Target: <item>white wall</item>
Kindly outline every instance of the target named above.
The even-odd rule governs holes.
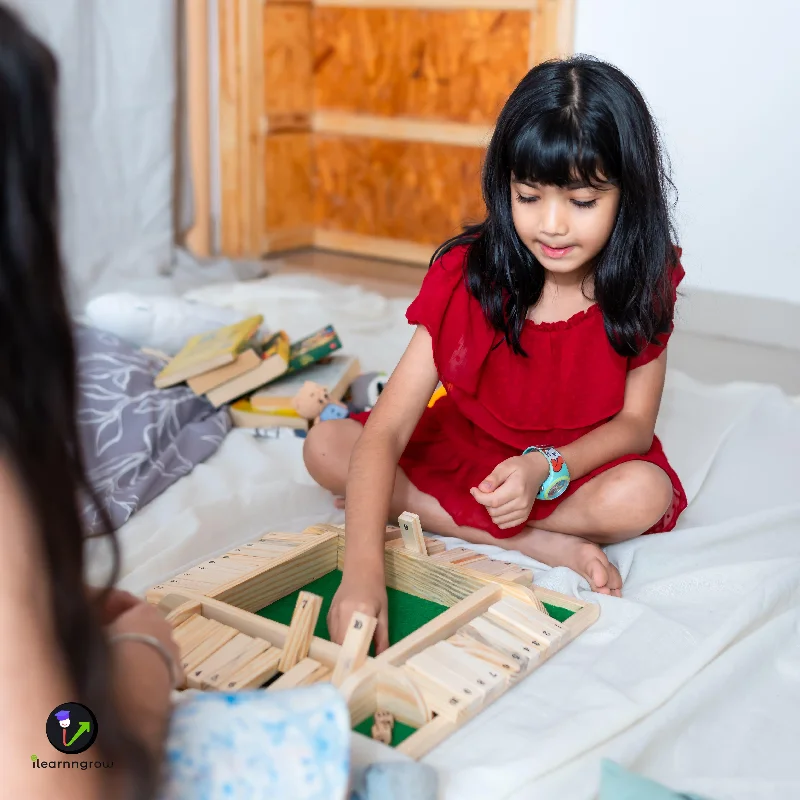
[[[609,60],[628,74],[641,89],[658,119],[673,166],[673,176],[680,195],[677,216],[688,286],[800,303],[800,6],[799,0],[668,0],[577,0],[575,50]]]
[[[176,5],[162,0],[12,0],[11,4],[54,51],[59,61],[62,222],[62,245],[70,281],[71,296],[77,310],[89,295],[155,278],[173,265],[176,92]]]

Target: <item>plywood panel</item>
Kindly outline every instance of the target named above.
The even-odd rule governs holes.
[[[309,5],[292,4],[288,5],[267,3],[264,7],[264,19],[265,107],[267,115],[276,114],[309,113],[312,104],[311,9]]]
[[[465,221],[477,221],[483,218],[484,210],[480,194],[480,170],[484,151],[480,148],[421,142],[386,141],[377,139],[315,134],[316,177],[314,190],[316,223],[320,228],[435,245],[459,231]]]
[[[232,0],[218,5],[219,45],[219,115],[221,194],[221,242],[223,254],[234,256],[252,256],[261,253],[265,199],[263,179],[253,180],[254,175],[263,176],[264,145],[261,131],[263,124],[263,73],[264,59],[262,15],[263,7],[260,0]]]
[[[316,110],[335,110],[366,113],[381,116],[401,116],[475,123],[493,123],[507,96],[527,71],[531,25],[529,12],[521,11],[398,9],[318,7],[313,9],[314,101]]]
[[[312,150],[310,133],[279,133],[266,137],[265,176],[267,203],[265,224],[268,232],[311,225],[313,214],[311,195]]]

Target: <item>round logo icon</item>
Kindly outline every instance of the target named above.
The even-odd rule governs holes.
[[[53,747],[64,754],[80,754],[89,749],[96,740],[98,729],[96,717],[90,709],[83,705],[75,702],[67,702],[56,707],[48,716],[46,724],[46,735]]]

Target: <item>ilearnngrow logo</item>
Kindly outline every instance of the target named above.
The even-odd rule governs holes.
[[[31,755],[32,768],[69,769],[79,769],[83,770],[92,769],[107,769],[113,767],[113,762],[89,761],[80,761],[76,760],[72,761],[40,761],[37,755]]]
[[[49,714],[46,723],[46,734],[49,742],[56,750],[69,756],[82,754],[93,745],[98,735],[97,719],[92,711],[81,703],[69,702],[60,705]],[[35,754],[31,756],[32,768],[67,769],[107,769],[113,767],[113,762],[86,760],[41,760]]]

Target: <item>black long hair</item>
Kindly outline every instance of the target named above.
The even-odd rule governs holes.
[[[645,101],[635,84],[616,67],[585,55],[545,62],[534,67],[513,91],[500,114],[484,160],[482,183],[487,219],[444,243],[435,253],[430,263],[457,245],[469,244],[465,269],[467,285],[493,327],[502,334],[516,353],[525,354],[519,341],[528,310],[541,298],[546,270],[517,236],[512,217],[510,182],[513,174],[519,180],[563,187],[577,180],[596,186],[605,180],[620,189],[620,204],[612,234],[593,264],[594,297],[603,314],[606,332],[614,349],[623,356],[635,355],[669,328],[674,310],[670,274],[677,261],[669,198],[673,186],[658,132]]]
[[[55,129],[57,65],[49,50],[6,8],[0,5],[0,349],[0,446],[4,460],[14,469],[34,518],[44,557],[42,591],[49,591],[57,641],[76,698],[93,710],[103,730],[97,744],[104,757],[130,773],[130,797],[147,798],[155,793],[156,771],[143,746],[126,731],[112,699],[110,654],[101,626],[99,608],[84,591],[84,530],[79,509],[80,497],[95,498],[87,480],[76,428],[76,365],[70,317],[65,299],[58,239],[57,186],[57,150]],[[109,588],[118,576],[119,552],[108,516],[95,499],[102,525],[101,535],[109,536],[115,557]]]

